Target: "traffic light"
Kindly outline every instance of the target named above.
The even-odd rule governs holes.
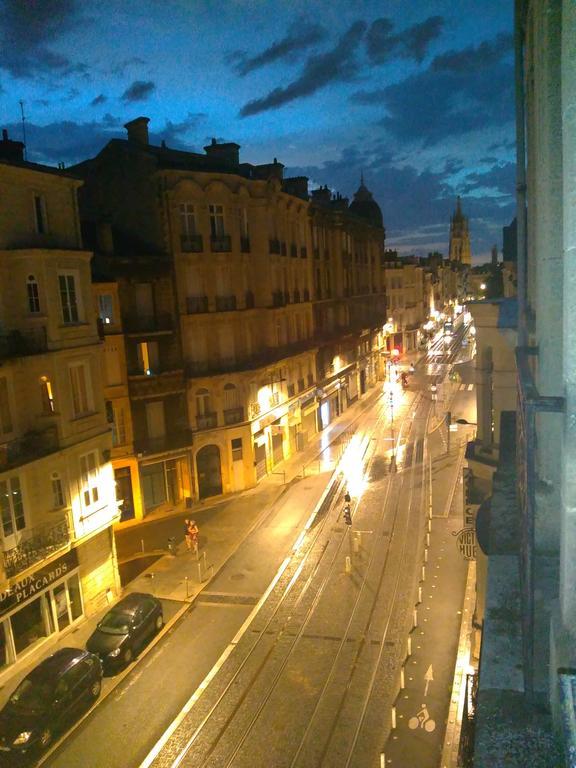
[[[344,522],[349,526],[353,525],[352,524],[351,509],[349,504],[344,505]]]

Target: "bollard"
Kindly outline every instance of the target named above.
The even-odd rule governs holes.
[[[186,597],[188,600],[189,596],[189,577],[187,576],[185,576]]]
[[[391,718],[391,725],[392,729],[396,729],[396,707],[392,705]]]
[[[144,541],[145,540],[141,539],[141,550],[143,554],[145,552],[145,548]]]
[[[354,553],[358,553],[360,549],[360,537],[358,533],[354,538],[353,541],[353,549]]]
[[[428,520],[428,532],[431,532],[431,526],[432,522],[430,517]]]
[[[380,768],[385,768],[385,761],[386,763],[385,757],[385,753],[381,753],[380,758]]]
[[[202,565],[200,561],[199,560],[197,564],[198,570],[198,582],[201,583],[202,583]]]
[[[422,601],[422,588],[420,585],[418,588],[418,598],[417,602],[419,605]]]
[[[425,567],[423,564],[421,574],[421,581],[424,582],[425,580]]]
[[[424,553],[424,562],[427,563],[428,561],[428,550],[429,549],[425,548]]]
[[[417,613],[417,609],[415,608],[414,607],[413,614],[413,628],[416,628],[418,625]]]
[[[345,573],[350,574],[352,570],[351,565],[351,560],[350,556],[346,556],[345,563]]]
[[[430,545],[430,535],[428,532],[426,535],[426,547],[429,547]]]
[[[407,639],[407,657],[411,656],[411,638],[410,635]]]
[[[405,678],[404,667],[401,667],[400,672],[400,689],[404,691],[405,685]]]

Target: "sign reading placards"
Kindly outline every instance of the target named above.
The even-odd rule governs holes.
[[[0,616],[16,607],[23,604],[32,599],[46,588],[78,567],[77,549],[72,550],[34,573],[16,582],[6,589],[0,591]]]

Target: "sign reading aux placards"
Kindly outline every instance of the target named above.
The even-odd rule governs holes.
[[[0,616],[14,608],[27,602],[35,597],[46,588],[78,567],[77,549],[72,550],[54,561],[49,565],[18,581],[6,589],[0,591]]]

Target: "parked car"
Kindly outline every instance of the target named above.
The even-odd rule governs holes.
[[[0,713],[0,752],[12,763],[12,757],[46,749],[52,741],[54,734],[79,717],[84,710],[83,705],[98,698],[101,690],[102,665],[98,657],[84,650],[75,648],[63,648],[51,655],[34,668],[19,684]]]
[[[122,599],[106,613],[88,640],[86,646],[89,651],[99,656],[107,669],[128,664],[138,652],[163,625],[163,614],[161,602],[152,595],[144,593],[131,593]]]

